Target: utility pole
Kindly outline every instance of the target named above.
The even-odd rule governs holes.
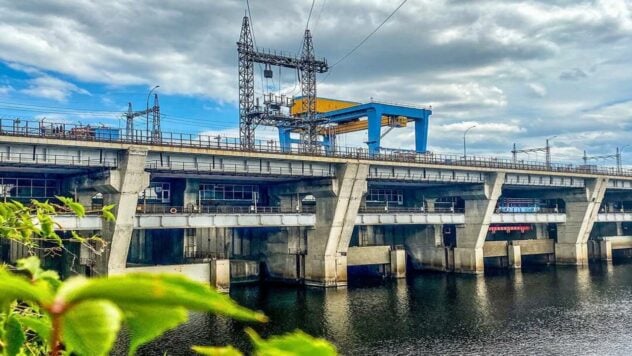
[[[148,117],[150,112],[152,113],[153,125],[152,125],[152,137],[155,136],[160,137],[160,114],[158,102],[158,97],[155,93],[154,104],[151,109],[148,106],[146,110],[138,111],[133,111],[131,102],[128,103],[128,110],[122,115],[126,118],[126,123],[125,136],[127,140],[133,141],[135,136],[134,129],[134,119],[138,117],[144,116]],[[157,135],[153,135],[153,134],[153,133],[157,131]]]
[[[158,95],[154,93],[154,104],[152,112],[152,130],[151,135],[152,143],[160,142],[161,136],[160,110],[158,99]]]
[[[251,113],[253,112],[255,95],[254,88],[255,83],[254,74],[254,65],[253,54],[255,50],[248,16],[244,16],[241,29],[240,37],[237,43],[238,49],[239,92],[240,137],[240,142],[242,149],[253,149],[255,141],[255,131],[256,123]]]
[[[616,153],[612,154],[593,156],[587,156],[585,149],[583,159],[585,165],[587,165],[589,160],[601,160],[610,159],[614,158],[616,162],[616,167],[617,173],[622,173],[622,153],[624,149],[631,145],[626,145],[621,148],[616,147]]]
[[[280,52],[255,47],[254,39],[248,16],[243,18],[240,36],[237,46],[239,63],[239,98],[240,120],[240,142],[243,150],[252,150],[255,146],[255,128],[260,125],[283,127],[301,133],[302,149],[313,150],[318,138],[317,124],[323,124],[316,114],[316,73],[325,73],[329,68],[325,59],[315,59],[312,37],[308,28],[305,31],[301,56],[286,55]],[[303,113],[301,119],[279,112],[279,103],[282,107],[287,105],[285,98],[273,98],[264,94],[264,103],[263,108],[256,104],[254,86],[254,62],[265,65],[264,77],[268,78],[272,77],[272,66],[294,69],[299,72],[302,92],[301,105]]]
[[[545,163],[547,168],[550,168],[551,164],[551,150],[550,141],[558,136],[553,136],[546,139],[546,143],[545,147],[532,148],[517,150],[515,142],[513,145],[513,150],[511,151],[514,163],[518,162],[517,161],[517,154],[520,153],[543,152],[545,152]]]
[[[150,132],[149,121],[149,112],[150,114],[149,105],[149,100],[153,91],[161,86],[157,85],[156,85],[149,91],[146,102],[146,112],[145,110],[146,116],[146,133],[148,136],[149,139]]]
[[[302,109],[304,113],[305,126],[301,136],[301,142],[305,147],[306,151],[313,152],[317,150],[318,133],[315,121],[316,109],[316,98],[317,94],[316,85],[316,65],[312,38],[310,30],[306,28],[304,36],[302,59],[303,65],[301,69]]]

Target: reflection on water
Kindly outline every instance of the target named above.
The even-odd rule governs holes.
[[[632,264],[597,265],[581,269],[569,267],[548,267],[491,273],[484,277],[434,273],[411,275],[405,281],[358,280],[346,289],[328,290],[275,286],[254,286],[232,287],[231,296],[246,306],[264,311],[273,320],[267,325],[258,325],[254,328],[264,335],[279,334],[299,328],[313,335],[322,336],[335,343],[343,354],[509,354],[632,354]],[[170,355],[189,354],[187,346],[197,344],[215,345],[234,344],[245,347],[249,344],[243,333],[243,324],[215,316],[198,314],[192,316],[191,322],[141,350],[142,355],[155,355],[167,350]]]

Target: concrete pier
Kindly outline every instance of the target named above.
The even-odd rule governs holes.
[[[505,178],[505,174],[501,173],[494,173],[488,175],[479,194],[475,194],[463,195],[465,200],[465,224],[457,230],[457,243],[454,252],[454,268],[455,272],[481,274],[484,270],[484,263],[483,245],[485,241],[498,199],[502,193],[502,188]]]
[[[99,272],[104,273],[116,273],[124,270],[126,266],[128,253],[134,225],[134,217],[139,195],[149,184],[149,174],[144,170],[147,154],[147,149],[132,147],[125,152],[118,169],[110,171],[105,184],[97,185],[97,189],[102,191],[105,205],[114,204],[114,212],[116,220],[112,222],[104,222],[102,233],[104,238],[110,245],[105,256],[107,260],[106,269]]]
[[[309,234],[307,240],[308,249],[305,264],[305,284],[308,285],[328,287],[333,286],[345,286],[347,282],[347,252],[361,201],[367,189],[368,165],[362,164],[348,164],[337,167],[337,178],[331,181],[331,189],[327,191],[321,190],[315,193],[316,201],[316,223],[313,233]]]
[[[597,218],[608,184],[608,178],[594,178],[596,179],[586,180],[586,187],[579,192],[574,191],[565,195],[564,200],[566,204],[566,222],[558,227],[558,236],[555,248],[556,264],[585,265],[588,263],[588,250],[587,243],[593,226]]]

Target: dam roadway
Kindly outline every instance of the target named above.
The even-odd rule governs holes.
[[[115,204],[116,222],[105,222],[95,216],[80,220],[63,216],[56,217],[64,228],[98,232],[111,244],[107,254],[98,257],[81,250],[80,262],[86,274],[124,273],[130,270],[178,270],[227,290],[231,281],[257,280],[261,274],[268,279],[326,287],[347,285],[347,269],[364,264],[381,273],[403,278],[408,268],[481,274],[487,266],[520,268],[523,262],[587,265],[590,259],[611,261],[613,253],[628,256],[632,245],[627,226],[632,222],[632,171],[486,158],[403,153],[371,154],[359,149],[344,149],[325,153],[283,152],[272,143],[245,152],[236,145],[195,136],[164,134],[158,143],[139,138],[84,138],[63,134],[52,135],[22,129],[0,133],[0,170],[4,197],[23,200],[51,198],[57,195],[72,196],[85,205]],[[8,246],[10,261],[20,257],[23,252],[16,246]]]

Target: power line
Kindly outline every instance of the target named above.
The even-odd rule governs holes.
[[[305,28],[306,30],[309,29],[309,24],[312,14],[316,0],[312,0],[312,3],[309,12]]]
[[[47,114],[74,115],[82,117],[87,117],[101,118],[108,117],[112,119],[120,119],[124,112],[113,111],[93,110],[70,108],[47,106],[17,104],[13,104],[0,102],[0,109],[8,110],[16,112],[29,112]],[[172,115],[164,112],[160,114],[166,123],[178,123],[201,128],[209,128],[209,125],[202,119]],[[236,125],[227,124],[222,124],[215,122],[212,126],[224,128],[232,128]],[[139,118],[137,122],[142,123],[145,122],[144,118]]]
[[[387,23],[390,18],[409,0],[403,0],[378,26],[370,33],[365,37],[354,47],[342,57],[329,67],[329,73],[331,73],[331,69],[346,59],[358,49],[369,39],[378,31],[379,31],[382,26]],[[328,74],[325,79],[330,75]]]
[[[316,19],[314,27],[315,29],[318,28],[318,25],[320,21],[320,19],[324,9],[327,2],[327,0],[323,0],[322,4],[320,8],[320,10]]]

